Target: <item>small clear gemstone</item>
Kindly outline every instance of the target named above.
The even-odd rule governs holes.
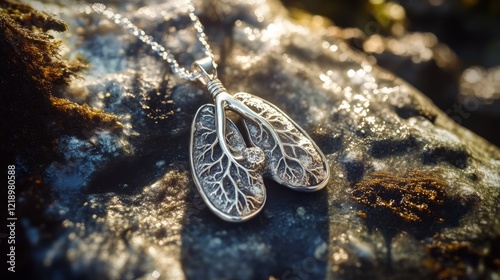
[[[245,160],[253,167],[259,166],[263,164],[265,160],[265,154],[262,149],[261,149],[257,147],[253,147],[245,149],[244,156]]]

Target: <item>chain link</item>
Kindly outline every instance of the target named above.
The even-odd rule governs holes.
[[[201,75],[201,73],[186,69],[185,67],[182,67],[172,54],[164,47],[154,40],[152,36],[146,34],[145,31],[136,26],[127,18],[115,12],[101,3],[95,3],[89,7],[95,12],[104,16],[118,25],[122,27],[143,42],[148,45],[162,58],[169,64],[174,74],[178,75],[179,77],[193,81],[199,79]],[[205,55],[213,59],[213,55],[206,35],[204,31],[204,27],[195,13],[195,9],[193,5],[190,1],[187,1],[187,6],[189,17],[193,24],[198,41],[203,45]]]

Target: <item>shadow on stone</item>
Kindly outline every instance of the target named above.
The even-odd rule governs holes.
[[[395,107],[394,109],[397,114],[403,119],[408,119],[412,117],[419,116],[421,116],[427,119],[431,122],[434,123],[437,117],[436,113],[430,111],[422,108],[423,107],[417,106],[412,107],[410,106],[405,106],[401,107]]]
[[[342,148],[342,142],[343,140],[341,136],[337,137],[333,137],[328,135],[320,134],[316,135],[311,135],[311,136],[320,149],[325,153],[323,154],[332,154],[338,151]]]
[[[204,205],[198,194],[188,195],[188,204],[193,206],[186,213],[183,224],[181,258],[185,275],[189,279],[228,279],[233,278],[237,275],[237,279],[267,279],[271,276],[280,279],[325,279],[327,269],[327,244],[329,239],[328,222],[327,189],[314,193],[304,193],[292,191],[270,180],[265,180],[268,196],[266,205],[262,213],[252,220],[242,223],[231,223],[223,221],[217,217]]]
[[[184,162],[188,162],[188,141],[176,141],[176,138],[166,140],[160,135],[160,137],[153,138],[143,145],[151,147],[159,147],[156,149],[148,149],[141,147],[138,149],[143,151],[140,156],[135,156],[131,158],[126,158],[108,165],[100,171],[96,172],[89,184],[87,190],[88,193],[102,193],[113,192],[119,194],[132,194],[140,192],[143,186],[149,185],[158,180],[163,176],[168,165],[177,161]]]
[[[414,138],[410,137],[411,138],[400,140],[396,140],[386,139],[373,142],[370,152],[371,156],[372,155],[376,158],[383,158],[395,155],[400,155],[408,152],[409,150],[419,146]]]
[[[362,161],[358,160],[350,160],[345,163],[345,167],[347,172],[347,177],[348,181],[352,182],[356,182],[362,179],[363,176],[365,172],[365,167]]]
[[[465,169],[469,165],[468,161],[469,157],[468,153],[464,150],[456,150],[443,147],[438,148],[424,151],[422,155],[422,163],[429,165],[434,165],[441,161],[445,161],[460,169]]]

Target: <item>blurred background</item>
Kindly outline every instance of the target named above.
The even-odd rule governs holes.
[[[338,27],[337,36],[349,43],[352,47],[373,57],[377,64],[391,71],[407,81],[425,94],[450,117],[457,122],[485,138],[500,148],[500,59],[500,1],[494,0],[354,0],[347,1],[335,0],[281,0],[288,8],[296,20],[319,24],[333,24]]]

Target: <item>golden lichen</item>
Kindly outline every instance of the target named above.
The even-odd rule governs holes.
[[[97,127],[104,129],[108,129],[116,132],[122,129],[122,125],[118,121],[116,116],[95,108],[90,107],[86,104],[80,105],[65,99],[50,97],[53,108],[53,113],[56,118],[60,120],[58,124],[58,128],[72,135],[83,137]],[[78,123],[83,121],[83,125]]]
[[[474,274],[479,276],[479,279],[487,278],[488,273],[492,271],[500,271],[500,231],[494,237],[485,241],[480,244],[474,244],[468,241],[444,240],[440,235],[436,234],[433,239],[433,243],[428,245],[426,249],[427,256],[424,260],[424,265],[434,271],[437,279],[468,279],[467,274],[475,271]]]
[[[0,29],[2,57],[2,66],[10,70],[10,78],[16,81],[27,83],[31,86],[49,93],[54,85],[67,83],[74,76],[86,66],[80,61],[75,61],[69,62],[61,59],[59,53],[60,41],[53,40],[53,37],[46,32],[51,30],[60,32],[66,31],[68,27],[65,23],[46,14],[35,10],[28,5],[12,0],[0,0]]]
[[[94,128],[105,128],[120,129],[121,126],[116,116],[62,99],[57,98],[52,95],[54,87],[67,85],[82,70],[86,68],[85,64],[80,60],[68,61],[61,58],[59,52],[61,42],[54,39],[48,32],[52,31],[61,32],[68,28],[64,22],[45,13],[34,10],[31,6],[19,2],[15,0],[0,0],[0,86],[2,90],[0,94],[0,102],[4,107],[0,112],[0,130],[2,135],[0,145],[6,159],[18,158],[31,167],[43,165],[44,161],[48,161],[56,155],[54,145],[57,138],[62,135],[71,135],[79,137],[83,137]]]
[[[446,196],[445,190],[446,184],[431,174],[427,174],[416,171],[411,171],[402,176],[395,176],[387,173],[381,172],[372,173],[367,180],[357,183],[354,187],[351,194],[355,201],[367,207],[366,217],[370,218],[370,214],[380,214],[399,219],[404,222],[417,223],[425,221],[431,221],[442,222],[443,218],[437,215],[437,209],[441,207]]]

